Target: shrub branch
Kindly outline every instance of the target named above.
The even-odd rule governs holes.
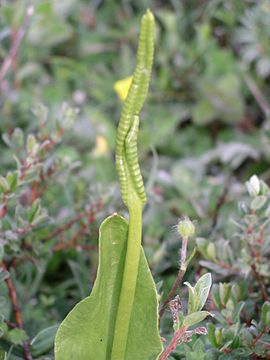
[[[21,311],[19,305],[18,305],[16,289],[12,281],[11,276],[8,276],[5,280],[6,285],[8,290],[9,296],[13,311],[15,317],[16,327],[20,329],[24,329]],[[32,355],[30,349],[29,341],[25,340],[22,345],[23,349],[23,353],[26,360],[33,360]],[[3,261],[1,266],[4,271],[8,271],[8,269],[5,262]]]

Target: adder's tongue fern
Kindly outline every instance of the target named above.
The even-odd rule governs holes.
[[[116,164],[119,175],[122,198],[129,211],[129,223],[122,217],[115,214],[104,220],[100,227],[99,240],[99,263],[95,282],[91,294],[76,305],[66,317],[57,331],[55,343],[55,360],[152,360],[157,358],[162,350],[162,345],[158,328],[158,298],[155,285],[141,245],[142,227],[142,209],[146,199],[143,182],[138,162],[137,141],[139,126],[139,115],[147,94],[150,78],[153,59],[154,45],[154,18],[149,9],[142,19],[137,59],[137,64],[127,98],[124,103],[117,134],[116,149]]]
[[[153,60],[154,46],[154,18],[149,9],[142,19],[138,50],[137,55],[137,63],[132,82],[126,99],[124,103],[117,132],[116,149],[116,165],[120,180],[120,185],[122,198],[129,211],[129,227],[127,249],[118,309],[115,326],[115,333],[112,350],[111,359],[116,360],[125,359],[125,353],[128,340],[128,331],[131,318],[138,274],[138,270],[141,252],[142,213],[142,208],[146,201],[146,196],[138,161],[137,146],[137,140],[139,125],[139,115],[146,97],[148,90]]]

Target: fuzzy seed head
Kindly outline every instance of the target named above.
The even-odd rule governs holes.
[[[191,220],[187,217],[184,217],[186,218],[180,220],[177,226],[177,230],[181,237],[186,238],[187,238],[191,236],[195,233],[195,227]]]

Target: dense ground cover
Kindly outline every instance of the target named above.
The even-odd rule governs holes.
[[[35,359],[53,359],[53,340],[58,325],[75,303],[89,294],[96,275],[98,229],[102,219],[115,211],[126,215],[126,210],[121,201],[114,161],[115,137],[121,106],[121,92],[125,84],[116,82],[129,76],[134,69],[139,20],[147,7],[151,7],[156,17],[156,45],[154,70],[147,104],[143,110],[140,134],[140,160],[149,202],[144,210],[143,236],[144,248],[160,293],[165,300],[179,269],[181,240],[173,227],[184,214],[195,221],[196,233],[188,242],[188,255],[192,255],[184,280],[194,284],[200,275],[211,271],[214,284],[205,309],[216,315],[203,323],[208,329],[208,336],[194,336],[172,353],[171,359],[257,359],[270,357],[269,325],[270,321],[269,297],[270,253],[269,214],[270,147],[269,136],[270,107],[269,102],[270,54],[270,6],[268,1],[227,0],[150,2],[142,1],[36,1],[32,3],[35,11],[24,1],[2,1],[0,16],[0,81],[1,131],[0,186],[1,195],[0,220],[0,255],[1,261],[0,284],[0,345],[3,359],[26,359],[30,352]],[[161,322],[161,335],[169,340],[173,333],[171,314],[166,310]],[[182,284],[180,293],[181,305],[186,308],[188,288]]]

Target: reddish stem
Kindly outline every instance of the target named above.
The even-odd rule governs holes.
[[[14,285],[10,276],[4,280],[7,286],[10,300],[14,314],[16,323],[16,327],[20,329],[23,329],[23,322],[21,312],[18,304],[16,290]],[[30,349],[29,343],[26,339],[23,344],[23,352],[26,360],[33,360]],[[3,261],[1,265],[4,271],[8,271],[7,267],[4,261]]]
[[[255,263],[251,264],[251,268],[258,282],[262,298],[262,299],[264,302],[268,300],[268,297],[265,284],[263,279],[261,275],[257,270],[257,268],[255,264],[253,264]]]
[[[7,202],[6,195],[7,194],[3,193],[2,198],[2,204],[0,206],[0,219],[4,217],[6,215],[7,211]]]
[[[185,274],[186,270],[186,263],[187,243],[187,238],[183,238],[182,240],[181,255],[181,266],[178,273],[177,278],[176,278],[174,283],[162,306],[159,312],[159,318],[161,319],[166,309],[166,308],[172,299],[180,285]]]
[[[162,352],[159,358],[159,360],[166,360],[169,356],[175,349],[181,340],[182,337],[184,336],[187,329],[187,327],[181,327],[180,329],[175,332],[173,337],[170,343],[166,349]]]
[[[79,214],[72,219],[67,223],[62,226],[59,227],[50,233],[47,237],[43,239],[43,241],[47,241],[52,239],[58,236],[64,232],[68,230],[75,224],[79,221],[86,217],[88,217],[89,221],[91,224],[94,220],[95,215],[100,211],[103,205],[101,201],[100,201],[89,210],[87,210]]]
[[[31,4],[30,6],[28,6],[26,10],[26,14],[23,22],[20,28],[16,31],[16,35],[13,38],[13,40],[12,45],[8,54],[5,60],[4,60],[0,69],[0,87],[2,87],[2,84],[3,80],[16,58],[19,48],[24,37],[27,29],[30,23],[30,20],[34,12],[34,8]]]
[[[255,348],[255,346],[260,339],[266,332],[267,328],[265,324],[262,329],[259,333],[253,340],[251,344],[252,349],[254,346]]]

